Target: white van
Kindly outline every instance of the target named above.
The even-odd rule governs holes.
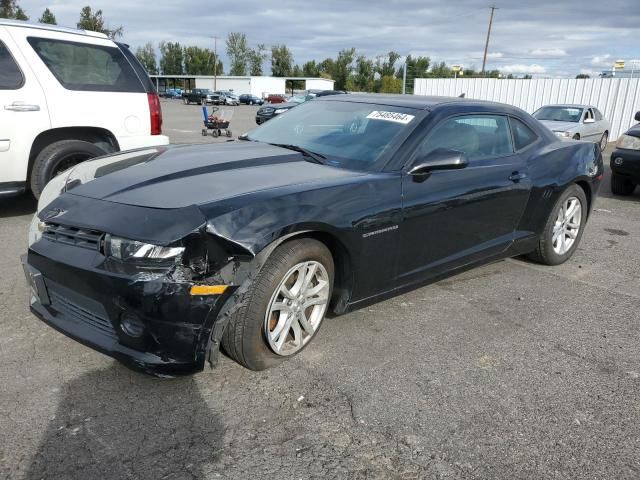
[[[29,188],[37,198],[45,184],[58,173],[81,161],[111,152],[169,144],[169,138],[161,134],[162,115],[158,96],[146,72],[126,45],[115,42],[100,33],[18,21],[0,19],[0,196],[18,194]]]

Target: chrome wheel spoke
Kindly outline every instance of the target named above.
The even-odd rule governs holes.
[[[317,285],[316,285],[307,291],[307,297],[314,297],[322,292],[326,289],[328,289],[328,281],[320,280]]]
[[[553,250],[559,255],[563,255],[570,251],[578,237],[581,228],[582,212],[582,205],[579,199],[575,197],[570,197],[564,202],[559,210],[551,232],[551,242]]]
[[[315,333],[315,329],[308,320],[304,311],[302,311],[299,316],[298,319],[298,325],[302,327],[308,335],[312,335]]]

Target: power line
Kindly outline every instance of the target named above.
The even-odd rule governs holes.
[[[491,11],[489,25],[486,40],[484,51],[482,68],[481,73],[484,74],[485,72],[486,61],[488,48],[490,37],[492,25],[492,23],[494,16],[494,12],[498,9],[495,5],[490,7]]]

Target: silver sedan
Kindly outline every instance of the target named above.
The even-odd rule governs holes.
[[[569,139],[591,141],[600,144],[602,151],[606,148],[611,128],[610,124],[596,107],[589,105],[548,105],[542,107],[532,114],[533,116],[562,139]]]

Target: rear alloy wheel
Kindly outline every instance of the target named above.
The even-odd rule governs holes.
[[[99,147],[89,142],[78,140],[62,140],[53,143],[44,148],[35,159],[31,174],[31,190],[35,197],[38,198],[46,184],[55,176],[83,161],[106,154],[106,152]]]
[[[316,335],[329,306],[332,291],[334,274],[334,262],[331,254],[324,244],[314,239],[304,238],[286,242],[275,249],[238,303],[239,307],[231,314],[222,338],[222,347],[229,356],[242,365],[253,370],[261,370],[274,366],[304,349]]]
[[[606,131],[602,136],[600,142],[600,146],[602,153],[606,149],[608,142],[608,134]]]
[[[565,190],[552,209],[547,221],[536,250],[528,255],[534,261],[548,265],[558,265],[567,261],[574,253],[581,239],[587,217],[587,203],[586,196],[582,188],[574,184]]]
[[[611,189],[613,194],[623,196],[628,196],[632,195],[634,191],[636,186],[631,180],[631,179],[625,176],[613,173],[611,179]]]

